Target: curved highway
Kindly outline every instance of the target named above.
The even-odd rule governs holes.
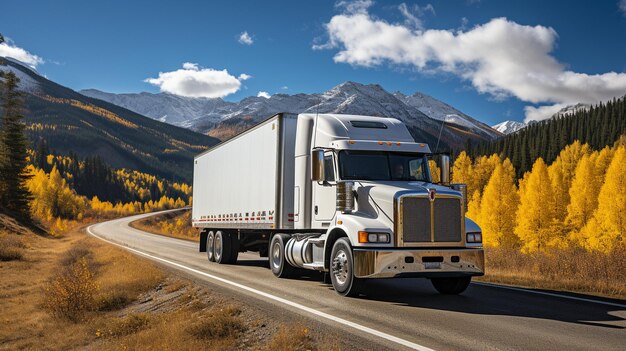
[[[251,253],[240,254],[238,265],[220,265],[208,262],[205,253],[198,252],[197,243],[151,234],[129,227],[130,222],[155,213],[122,218],[93,225],[86,230],[92,235],[195,277],[229,290],[234,294],[274,306],[285,313],[294,313],[324,324],[341,334],[348,335],[365,349],[472,350],[626,350],[626,302],[537,292],[482,284],[471,284],[464,294],[457,296],[440,296],[426,279],[376,280],[370,282],[359,298],[342,298],[314,272],[311,277],[287,280],[275,278],[267,267],[267,260]]]

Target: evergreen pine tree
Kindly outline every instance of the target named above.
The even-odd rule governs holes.
[[[17,90],[19,80],[13,72],[3,73],[0,78],[3,78],[2,128],[0,135],[0,143],[4,149],[5,159],[0,169],[0,184],[3,184],[3,188],[2,207],[10,211],[19,218],[26,220],[30,219],[29,206],[30,194],[26,186],[26,182],[30,176],[27,171],[27,140],[24,132],[26,127],[21,120],[23,119],[21,94]]]

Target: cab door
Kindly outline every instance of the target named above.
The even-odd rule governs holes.
[[[316,222],[324,222],[322,223],[317,223],[317,227],[328,227],[336,212],[336,192],[335,171],[334,156],[332,152],[326,152],[324,158],[325,180],[324,184],[316,182],[313,183],[313,217]]]

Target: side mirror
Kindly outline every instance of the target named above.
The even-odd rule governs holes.
[[[448,155],[442,154],[438,154],[436,160],[437,166],[439,167],[440,171],[440,184],[447,186],[450,184],[450,158]]]
[[[325,181],[324,157],[324,149],[313,149],[311,152],[311,180],[314,181],[321,182]]]

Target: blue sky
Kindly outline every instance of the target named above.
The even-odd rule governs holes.
[[[264,91],[270,93],[310,93],[324,91],[346,80],[379,84],[391,92],[398,90],[407,94],[419,91],[435,97],[489,124],[507,120],[537,119],[564,105],[578,101],[593,102],[626,93],[626,0],[619,0],[589,1],[377,1],[231,1],[100,1],[3,1],[0,13],[0,33],[10,40],[8,45],[38,56],[37,70],[52,80],[75,89],[95,88],[116,93],[166,90],[203,95],[205,90],[179,86],[185,74],[215,83],[221,87],[210,91],[232,101]],[[248,44],[241,42],[240,37],[246,31],[249,36]]]

